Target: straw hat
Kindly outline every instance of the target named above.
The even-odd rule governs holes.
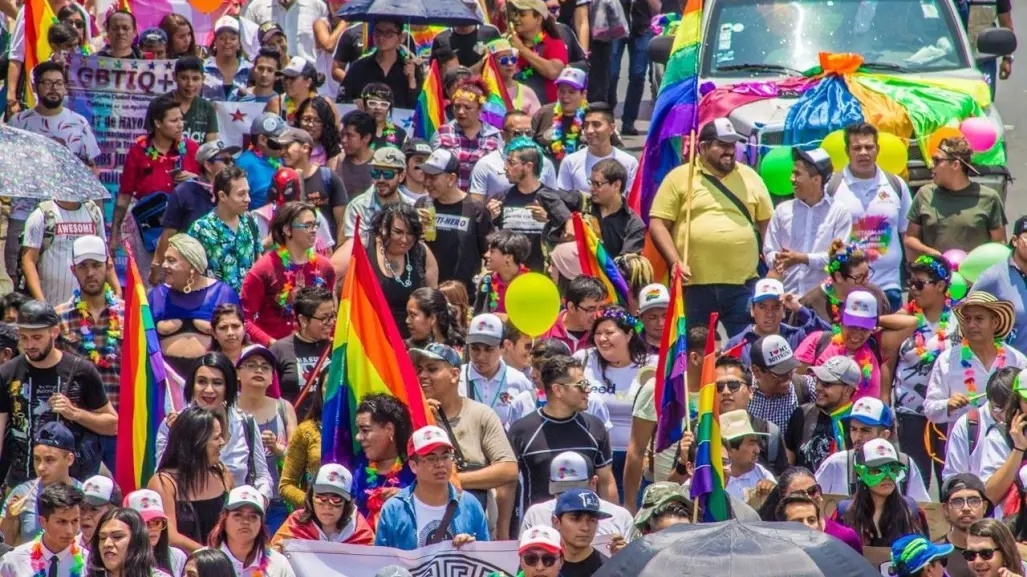
[[[1013,330],[1015,314],[1013,305],[1009,301],[997,299],[994,295],[984,291],[971,291],[964,301],[953,310],[961,326],[965,323],[963,316],[963,311],[966,307],[973,306],[985,308],[997,316],[999,323],[995,336],[999,339],[1003,339]]]

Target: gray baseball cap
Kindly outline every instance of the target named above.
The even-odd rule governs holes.
[[[850,357],[840,355],[829,358],[823,365],[813,367],[812,370],[817,379],[826,383],[842,383],[846,385],[855,387],[859,384],[861,376],[860,370],[857,364]]]
[[[285,121],[278,115],[273,113],[266,112],[261,114],[251,123],[250,132],[251,136],[263,135],[269,137],[276,137],[281,135],[288,127]]]

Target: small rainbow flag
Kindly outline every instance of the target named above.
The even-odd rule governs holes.
[[[688,355],[687,346],[687,333],[682,284],[682,273],[680,268],[675,267],[670,291],[670,300],[667,319],[662,336],[658,359],[655,386],[657,425],[655,448],[657,452],[664,450],[682,439],[682,421],[688,417],[687,393],[685,381]]]
[[[325,387],[322,426],[322,463],[342,463],[351,468],[362,451],[356,439],[355,409],[362,398],[371,393],[385,393],[393,395],[408,406],[415,430],[433,422],[412,363],[407,353],[405,344],[391,315],[381,313],[389,308],[358,234],[354,239],[350,268],[343,285],[327,383]]]
[[[444,122],[444,109],[445,95],[437,60],[433,60],[429,73],[425,79],[415,107],[413,118],[413,130],[414,136],[430,141],[438,129]]]
[[[429,57],[434,40],[441,32],[448,28],[444,26],[426,25],[410,25],[408,28],[408,33],[414,46],[414,51],[417,56],[425,58]]]
[[[181,389],[172,385],[166,375],[164,362],[143,282],[131,249],[126,247],[128,254],[123,328],[118,433],[116,457],[116,480],[125,494],[144,487],[157,468],[155,448],[158,429],[168,413],[180,410],[184,405]]]
[[[701,377],[702,386],[699,397],[699,416],[696,435],[697,449],[694,473],[691,488],[691,497],[701,507],[704,522],[714,522],[728,520],[731,516],[728,496],[725,490],[726,481],[723,469],[723,451],[719,420],[720,415],[717,386],[715,380],[715,339],[718,313],[711,313],[709,325],[711,329],[708,334]]]
[[[50,59],[52,52],[48,39],[48,31],[57,20],[48,0],[26,0],[24,7],[25,58],[22,79],[25,85],[25,99],[29,107],[35,106],[35,96],[32,89],[32,72],[35,66]]]
[[[608,293],[619,305],[626,306],[628,302],[629,289],[625,280],[613,260],[607,252],[591,227],[585,225],[579,213],[573,213],[572,218],[579,259],[583,275],[600,279],[606,287]]]
[[[482,73],[482,78],[487,87],[489,92],[481,112],[482,121],[502,130],[505,117],[508,111],[514,109],[505,85],[499,72],[498,67],[492,54],[488,54],[485,58]]]

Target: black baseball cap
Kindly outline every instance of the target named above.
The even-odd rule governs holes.
[[[941,485],[939,493],[941,503],[947,503],[953,493],[965,490],[970,490],[978,492],[980,496],[984,501],[986,505],[985,517],[991,517],[994,507],[990,500],[987,498],[983,481],[976,475],[969,473],[960,473],[949,478]]]
[[[1013,236],[1018,236],[1022,234],[1027,233],[1027,215],[1022,216],[1015,221],[1013,229]]]
[[[54,327],[59,325],[60,320],[53,306],[44,301],[33,300],[25,303],[19,310],[17,317],[17,325],[19,329],[41,329]]]
[[[737,132],[730,120],[722,117],[710,121],[703,125],[699,133],[699,142],[709,142],[714,140],[729,143],[743,142],[745,138]]]
[[[413,137],[415,138],[407,138],[403,145],[402,152],[408,157],[415,155],[419,155],[428,156],[432,153],[432,149],[429,143],[424,139]]]
[[[32,446],[42,445],[59,449],[71,452],[75,452],[75,441],[74,436],[68,427],[57,421],[52,421],[42,426],[37,433],[34,445]]]

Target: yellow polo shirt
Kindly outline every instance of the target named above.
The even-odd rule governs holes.
[[[700,173],[710,174],[701,164],[693,182],[693,201],[688,262],[692,275],[689,285],[724,284],[739,285],[757,276],[758,246],[753,229],[734,204],[703,178]],[[651,208],[650,217],[674,222],[671,230],[679,255],[684,255],[685,242],[686,194],[689,164],[684,164],[671,171],[660,185]],[[767,188],[759,175],[751,167],[740,164],[720,181],[742,201],[756,222],[769,220],[773,212],[773,206]]]

